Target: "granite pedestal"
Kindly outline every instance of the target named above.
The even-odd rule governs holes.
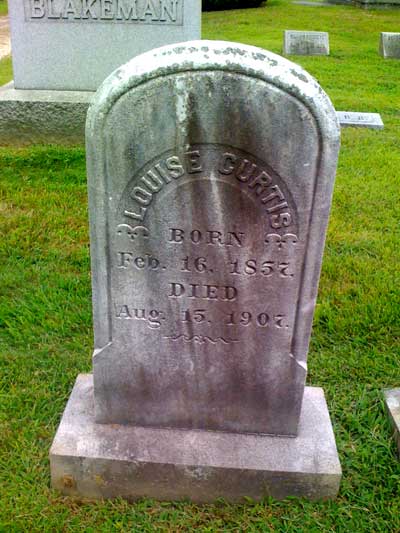
[[[68,91],[15,89],[12,81],[0,88],[0,144],[7,145],[25,145],[38,143],[57,144],[83,144],[85,139],[85,124],[88,107],[94,93],[89,91]]]
[[[162,500],[181,500],[189,498],[196,502],[211,502],[220,497],[232,502],[243,501],[244,495],[256,500],[269,496],[281,499],[289,495],[313,499],[335,498],[339,488],[341,473],[333,432],[322,388],[306,387],[300,420],[298,437],[294,438],[222,432],[148,428],[114,424],[98,424],[94,421],[93,382],[92,375],[80,374],[77,379],[50,452],[52,486],[68,495],[91,498],[111,498],[122,497],[129,500],[146,497]]]

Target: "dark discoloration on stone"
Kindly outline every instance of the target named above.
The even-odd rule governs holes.
[[[308,79],[306,75],[300,72],[296,71],[292,69],[291,71],[293,75],[302,81],[306,83],[308,83]]]

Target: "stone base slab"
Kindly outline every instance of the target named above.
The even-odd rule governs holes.
[[[400,388],[396,389],[388,389],[384,390],[384,395],[385,403],[387,410],[389,414],[390,420],[394,429],[394,435],[397,445],[399,457],[400,455]]]
[[[87,111],[94,92],[74,91],[28,90],[19,90],[14,88],[13,81],[8,84],[0,87],[0,145],[25,145],[42,143],[49,144],[85,144],[85,124]]]
[[[306,387],[301,415],[299,436],[295,438],[248,434],[236,434],[220,432],[145,428],[132,426],[95,424],[93,413],[93,377],[88,374],[80,374],[75,384],[50,451],[52,486],[66,495],[93,499],[122,497],[129,500],[147,497],[162,500],[176,500],[189,499],[196,502],[211,502],[220,497],[228,501],[240,501],[246,496],[258,501],[268,495],[280,499],[289,496],[323,499],[336,497],[339,488],[341,472],[334,436],[322,388]]]

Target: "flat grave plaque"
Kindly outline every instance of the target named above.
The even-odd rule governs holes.
[[[341,127],[363,127],[373,129],[383,129],[384,125],[382,120],[380,114],[376,113],[365,113],[342,111],[337,111],[338,119]]]
[[[285,30],[284,35],[284,43],[283,52],[288,55],[329,55],[329,35],[327,32],[305,31]]]

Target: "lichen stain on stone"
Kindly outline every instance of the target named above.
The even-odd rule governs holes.
[[[195,466],[191,466],[189,467],[185,467],[184,469],[185,475],[189,477],[198,481],[206,480],[210,477],[210,473],[207,469],[200,467]]]
[[[309,80],[303,73],[299,72],[292,68],[291,67],[290,71],[292,75],[304,82],[307,83],[309,82]]]
[[[178,54],[184,53],[187,50],[186,47],[180,46],[182,47],[177,47],[173,48],[173,53]]]
[[[62,478],[62,485],[66,488],[75,488],[76,486],[76,482],[74,478],[70,475],[64,474]]]
[[[247,51],[242,49],[238,48],[227,47],[225,51],[222,53],[227,54],[238,55],[243,57],[243,56],[247,55]]]
[[[254,51],[252,54],[251,53],[253,59],[257,61],[263,61],[268,60],[268,61],[272,66],[276,66],[277,62],[276,60],[268,59],[266,55],[260,52],[255,53]]]
[[[105,486],[106,484],[106,482],[102,476],[98,475],[94,475],[94,477],[93,478],[96,484],[96,485],[101,486]]]

